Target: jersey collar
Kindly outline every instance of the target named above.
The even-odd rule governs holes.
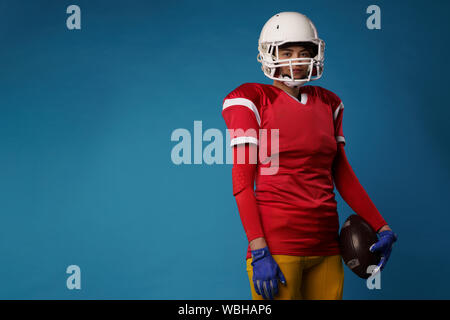
[[[283,90],[279,88],[272,85],[270,85],[277,89],[281,91],[289,96],[298,102],[304,105],[306,105],[308,99],[308,95],[305,93],[301,93],[300,96],[300,100],[296,97],[295,97]]]
[[[301,97],[299,101],[296,97],[295,97],[288,93],[283,90],[281,91],[283,91],[291,97],[300,103],[304,105],[308,102],[307,101],[308,97],[306,93],[301,93]]]

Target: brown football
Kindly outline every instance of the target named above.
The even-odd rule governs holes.
[[[372,274],[367,272],[369,266],[378,264],[381,258],[379,253],[373,253],[369,251],[370,246],[378,241],[378,238],[376,233],[366,221],[360,216],[354,214],[349,216],[342,226],[340,232],[339,239],[339,243],[341,255],[344,262],[355,274],[362,278],[367,279]]]

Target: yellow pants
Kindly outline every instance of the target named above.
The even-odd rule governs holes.
[[[300,256],[278,255],[272,255],[286,278],[286,286],[278,282],[279,292],[274,298],[276,300],[299,300],[303,299],[310,300],[338,300],[342,299],[344,276],[343,266],[340,255],[328,256]],[[252,279],[253,275],[252,259],[250,257],[247,261],[247,271],[250,282],[251,292],[253,300],[264,300],[262,296],[257,294],[254,288],[254,284]]]

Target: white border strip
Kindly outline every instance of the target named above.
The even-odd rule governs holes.
[[[336,136],[336,140],[339,144],[339,142],[343,142],[346,143],[345,138],[342,136]]]
[[[334,119],[335,121],[337,117],[340,110],[340,109],[344,109],[344,106],[342,102],[340,104],[336,109],[334,113]]]
[[[306,93],[302,93],[301,96],[301,100],[300,102],[305,105],[306,104],[308,99],[308,95]]]
[[[224,102],[223,106],[223,110],[224,110],[229,107],[237,105],[246,107],[253,111],[253,113],[254,113],[259,126],[261,125],[261,122],[259,113],[255,105],[251,100],[243,98],[234,98],[232,99],[226,99]]]
[[[234,146],[235,145],[246,143],[250,143],[258,145],[257,144],[257,140],[255,137],[241,136],[242,137],[237,137],[231,140],[230,147]]]

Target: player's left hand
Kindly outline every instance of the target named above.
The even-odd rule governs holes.
[[[372,252],[381,252],[381,258],[380,262],[372,273],[374,274],[383,269],[387,262],[390,256],[392,249],[393,244],[397,241],[397,235],[391,230],[387,230],[379,233],[379,240],[368,249]]]

